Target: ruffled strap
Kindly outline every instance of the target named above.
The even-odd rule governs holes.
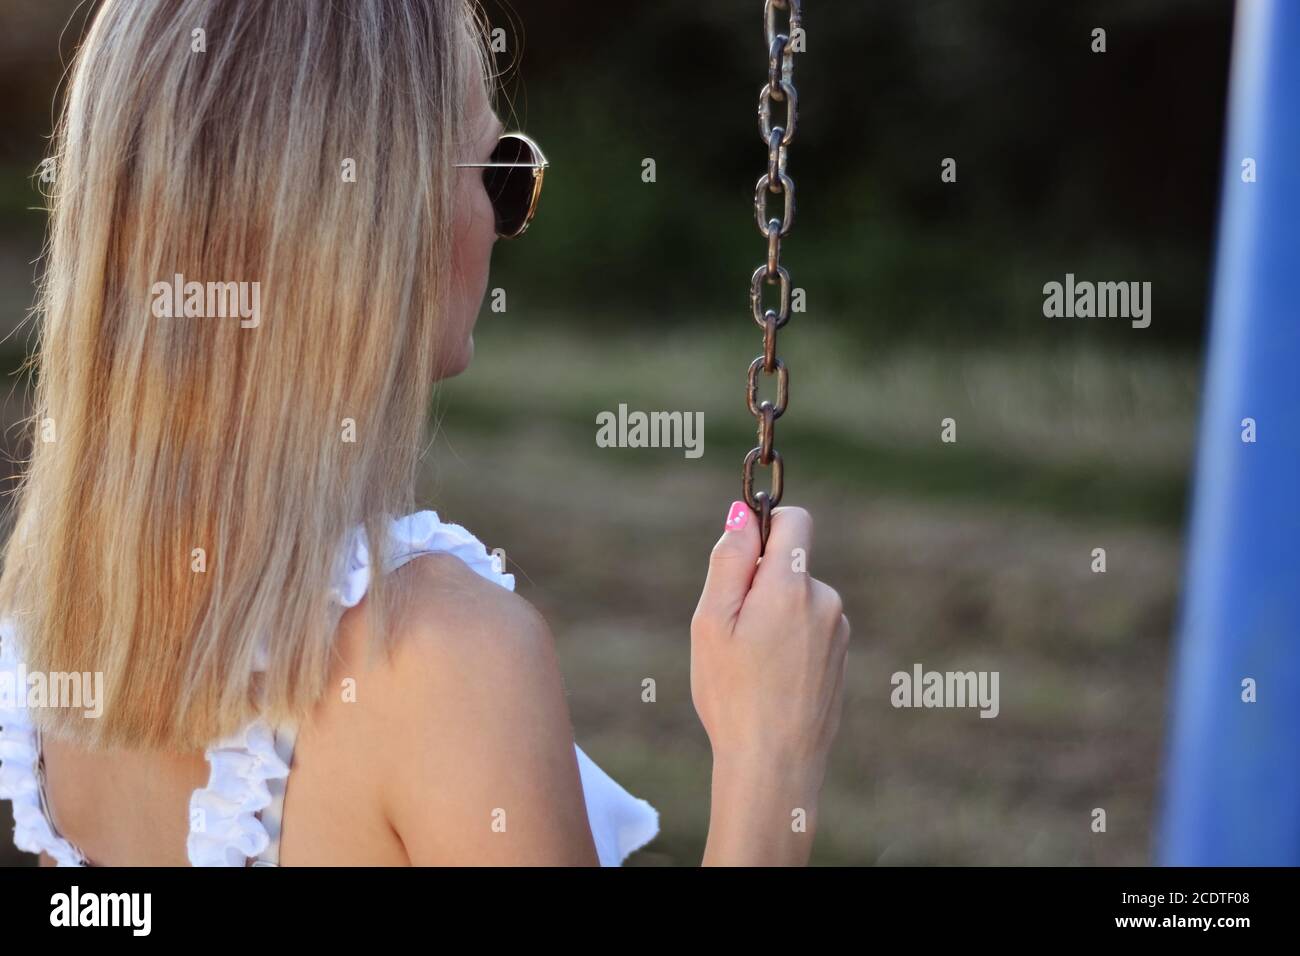
[[[207,748],[205,755],[211,769],[207,786],[193,793],[190,803],[190,832],[186,843],[190,862],[196,866],[245,866],[250,858],[272,858],[279,835],[274,812],[277,798],[282,799],[290,769],[292,750],[277,752],[276,730],[260,719],[239,733]],[[501,571],[482,543],[461,526],[442,522],[435,512],[423,511],[391,521],[383,569],[387,573],[423,554],[451,553],[478,572],[513,591],[514,577]],[[345,542],[329,598],[344,609],[358,605],[368,589],[372,572],[372,560],[364,528],[356,527]],[[257,668],[264,668],[268,650],[264,645],[257,656]]]
[[[452,554],[477,573],[512,591],[515,586],[514,576],[505,572],[502,562],[489,553],[482,542],[461,525],[441,521],[435,511],[425,510],[391,521],[382,572],[388,573],[422,555],[437,553]],[[352,533],[344,549],[341,568],[336,577],[330,597],[344,608],[354,607],[363,599],[371,579],[371,556],[364,528],[357,527]]]
[[[14,823],[14,844],[18,849],[35,854],[45,853],[60,866],[83,866],[87,861],[73,844],[57,834],[43,809],[39,773],[40,752],[37,733],[26,706],[26,681],[17,646],[17,632],[11,619],[0,620],[0,799],[11,800]]]
[[[191,865],[241,867],[267,850],[271,838],[259,815],[273,803],[272,784],[287,780],[290,766],[276,751],[274,731],[261,720],[252,723],[242,731],[207,748],[206,757],[211,767],[208,785],[191,795],[187,851]]]
[[[187,851],[194,866],[243,866],[266,853],[274,837],[263,819],[283,792],[290,772],[291,751],[277,751],[277,731],[260,719],[206,749],[210,772],[208,784],[191,795]],[[0,797],[13,801],[16,847],[34,853],[45,852],[60,865],[85,865],[84,855],[54,831],[41,805],[38,771],[39,740],[23,706],[12,706],[3,696],[5,682],[18,691],[20,667],[14,629],[8,619],[0,623]],[[589,820],[601,865],[615,866],[658,834],[658,814],[649,804],[632,796],[604,772],[575,744]],[[482,576],[513,592],[515,580],[475,536],[459,525],[442,522],[434,511],[422,511],[393,521],[381,572],[389,572],[424,554],[451,553]],[[371,558],[363,529],[357,528],[346,544],[330,596],[343,608],[356,606],[364,597],[371,578]]]
[[[618,866],[633,852],[650,842],[659,832],[658,814],[650,804],[633,796],[607,774],[574,743],[590,825],[601,866]],[[383,568],[387,573],[424,554],[451,553],[481,576],[513,592],[516,580],[471,532],[460,525],[442,522],[435,511],[420,511],[392,522]],[[364,597],[371,578],[371,561],[364,531],[357,528],[345,552],[345,560],[332,595],[343,607],[354,607]]]

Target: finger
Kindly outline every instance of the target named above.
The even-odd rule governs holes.
[[[743,500],[732,503],[724,526],[725,530],[711,552],[708,573],[696,612],[716,617],[733,626],[753,582],[759,551],[759,531],[756,517]]]
[[[810,513],[802,507],[781,507],[772,512],[770,532],[759,572],[759,583],[766,579],[776,579],[798,574],[807,577],[812,540],[813,523]]]

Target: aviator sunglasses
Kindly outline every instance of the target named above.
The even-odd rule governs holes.
[[[504,239],[516,238],[525,232],[536,211],[541,191],[544,173],[549,164],[539,147],[532,139],[521,133],[512,132],[501,135],[488,163],[456,163],[457,168],[485,168],[484,183],[494,211],[497,236]]]

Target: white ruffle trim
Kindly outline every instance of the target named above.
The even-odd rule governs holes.
[[[260,719],[235,735],[207,748],[205,755],[211,769],[207,786],[195,791],[190,800],[190,831],[187,841],[188,856],[193,866],[242,866],[265,851],[271,839],[259,815],[273,801],[267,781],[286,779],[291,769],[276,753],[273,729]],[[497,570],[496,563],[479,540],[460,525],[442,523],[434,511],[422,511],[391,521],[383,569],[386,573],[426,553],[451,553],[480,574],[513,591],[514,577]],[[342,564],[331,587],[330,599],[346,609],[360,604],[370,584],[372,560],[363,527],[352,531],[343,549]],[[258,656],[258,667],[265,667],[266,648]]]
[[[385,574],[424,554],[445,553],[453,555],[479,574],[513,591],[515,584],[513,575],[506,573],[482,542],[462,526],[441,521],[436,512],[425,510],[391,521],[383,569]],[[352,532],[350,540],[344,550],[343,566],[336,576],[331,598],[345,608],[355,607],[364,597],[371,579],[371,557],[364,529],[358,528]]]
[[[647,844],[659,833],[659,819],[657,811],[647,802],[632,795],[606,773],[575,744],[590,827],[596,847],[600,865],[605,867],[620,866],[629,855]]]
[[[208,785],[191,795],[187,853],[192,866],[240,867],[264,852],[269,844],[268,831],[258,815],[273,802],[267,781],[287,779],[291,768],[276,752],[274,735],[270,727],[259,719],[240,732],[206,749],[205,756],[211,767]]]
[[[55,832],[42,808],[37,773],[39,757],[36,731],[22,700],[26,688],[19,685],[19,660],[16,642],[16,630],[8,618],[0,623],[0,677],[18,698],[8,707],[0,699],[0,799],[11,800],[14,823],[14,844],[20,850],[35,854],[46,853],[60,866],[81,866],[86,864],[82,854],[69,842]]]
[[[272,802],[269,781],[287,779],[291,769],[276,751],[274,731],[259,719],[237,734],[216,743],[204,752],[211,769],[208,784],[191,795],[187,853],[193,866],[242,866],[268,849],[269,833],[259,816]],[[35,732],[23,708],[0,709],[0,797],[13,801],[16,847],[31,852],[45,852],[61,865],[85,865],[85,860],[73,845],[55,834],[41,806],[36,776],[37,749]],[[632,796],[602,770],[575,744],[590,824],[601,865],[616,866],[658,834],[658,813],[646,802]],[[434,511],[422,511],[392,521],[382,570],[385,574],[424,554],[445,553],[454,555],[480,575],[512,591],[516,582],[477,538],[460,525],[443,523]],[[343,608],[355,607],[363,598],[371,581],[371,558],[363,528],[353,530],[329,596]],[[18,657],[13,628],[7,619],[0,623],[0,669],[17,675]]]
[[[647,844],[659,833],[658,812],[648,803],[631,795],[574,744],[591,828],[601,866],[618,866],[633,852]],[[481,576],[513,591],[516,580],[471,532],[460,525],[442,522],[435,511],[421,511],[396,520],[391,524],[383,571],[387,573],[423,554],[436,553],[452,554]],[[345,551],[345,562],[331,597],[344,607],[354,607],[364,597],[371,578],[371,559],[363,529],[356,529]]]

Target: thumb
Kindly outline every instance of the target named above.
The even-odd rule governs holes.
[[[743,500],[732,502],[726,521],[724,532],[711,552],[708,572],[696,613],[724,622],[731,629],[749,592],[757,567],[760,539],[756,516]]]

